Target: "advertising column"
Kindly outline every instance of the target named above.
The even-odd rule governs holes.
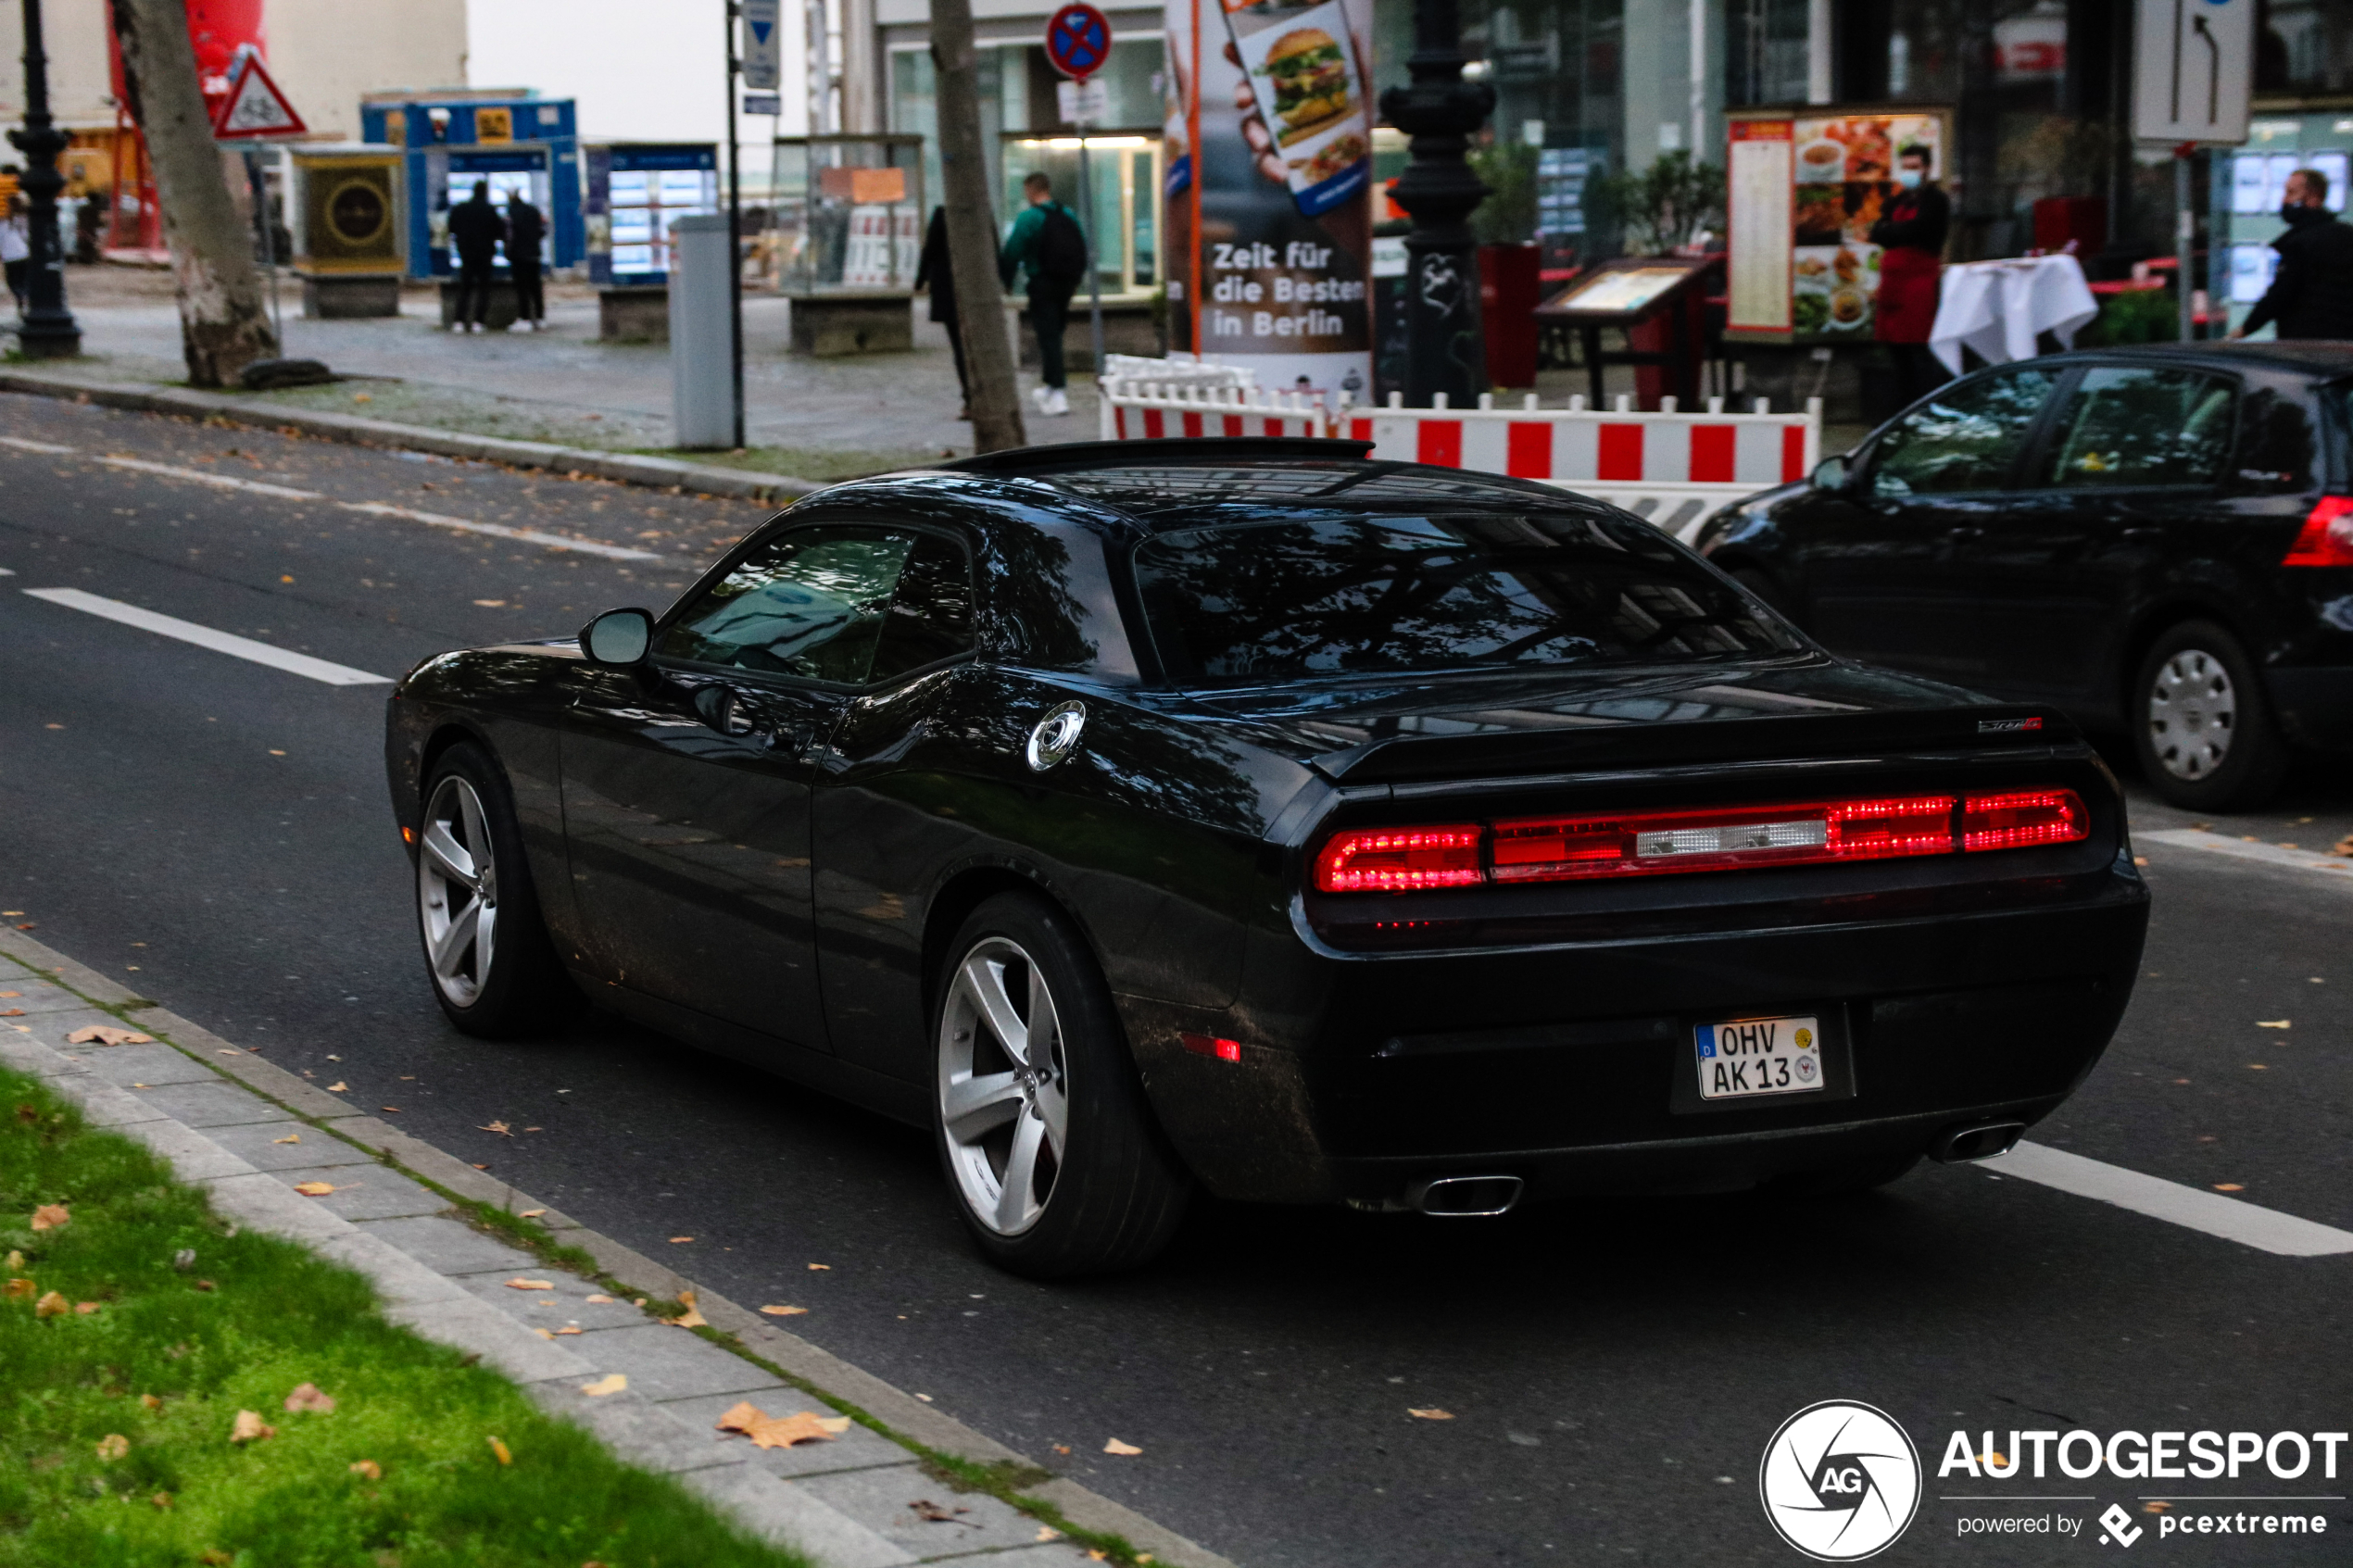
[[[1370,0],[1291,4],[1266,0],[1168,0],[1166,232],[1169,236],[1169,345],[1215,361],[1255,368],[1260,387],[1367,400],[1370,386],[1371,98],[1369,62]]]

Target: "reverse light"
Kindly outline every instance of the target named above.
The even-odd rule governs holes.
[[[1507,820],[1493,823],[1492,874],[1496,882],[1552,881],[1941,854],[1954,849],[1953,797],[1938,796],[1622,814]]]
[[[2072,790],[2056,789],[1967,797],[1962,816],[1963,847],[1970,852],[2077,841],[2089,837],[2088,813],[2080,797]]]
[[[1239,1063],[1240,1060],[1240,1048],[1239,1041],[1191,1033],[1183,1033],[1180,1038],[1185,1049],[1191,1053],[1231,1063]]]
[[[2281,564],[2292,567],[2353,567],[2353,496],[2323,495],[2309,513],[2296,538]]]
[[[1332,836],[1316,857],[1315,878],[1316,887],[1323,892],[1405,891],[1473,884],[1485,881],[1480,855],[1481,827],[1466,825],[1347,830]]]

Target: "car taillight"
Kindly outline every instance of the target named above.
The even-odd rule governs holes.
[[[1315,859],[1315,885],[1324,892],[1403,891],[1473,884],[1486,880],[1480,855],[1481,829],[1474,824],[1342,831],[1327,842]]]
[[[2353,497],[2324,495],[2312,508],[2282,565],[2295,567],[2353,567]]]
[[[1516,882],[1651,874],[1947,853],[1954,848],[1953,797],[1919,797],[1753,807],[1500,821],[1493,825],[1492,861],[1494,881]]]
[[[1970,852],[2078,841],[2089,836],[2088,812],[2079,795],[2068,789],[2015,792],[1966,797],[1962,820],[1963,847]]]
[[[1315,885],[1321,892],[1401,892],[1493,884],[1511,884],[1791,866],[2005,849],[2074,842],[2090,837],[2089,809],[2075,790],[2049,788],[1982,795],[1877,797],[1755,806],[1507,819],[1489,823],[1342,830],[1327,842],[1315,858]]]

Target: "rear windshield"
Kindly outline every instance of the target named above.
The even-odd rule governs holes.
[[[1314,677],[1731,659],[1782,653],[1803,646],[1794,635],[1648,526],[1632,520],[1566,511],[1513,515],[1297,519],[1164,533],[1136,547],[1136,579],[1155,645],[1173,679],[1213,684],[1255,684]]]

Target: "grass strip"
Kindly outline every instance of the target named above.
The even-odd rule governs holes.
[[[0,1364],[8,1374],[0,1406],[0,1564],[237,1565],[241,1568],[574,1568],[590,1560],[612,1568],[807,1568],[806,1559],[760,1543],[674,1483],[623,1465],[587,1433],[541,1412],[507,1379],[384,1320],[367,1281],[284,1240],[239,1231],[139,1145],[94,1129],[32,1077],[0,1070]],[[287,1397],[306,1383],[332,1398],[333,1410],[288,1410]],[[235,1442],[244,1411],[275,1433]],[[48,1206],[63,1206],[65,1221],[33,1225]]]

